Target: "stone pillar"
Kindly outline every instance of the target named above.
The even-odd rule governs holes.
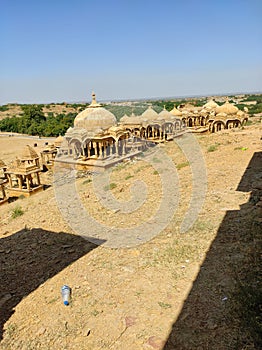
[[[13,187],[12,183],[12,179],[11,174],[7,174],[9,185],[11,189]]]
[[[37,184],[40,185],[41,184],[40,180],[40,176],[38,171],[36,174],[37,180]]]
[[[28,179],[30,184],[30,188],[32,188],[33,187],[32,176],[30,173],[28,176]]]
[[[29,178],[30,177],[26,176],[26,184],[28,192],[30,189],[30,183]]]
[[[104,143],[103,141],[101,144],[101,157],[104,158],[105,158],[105,153],[104,155],[105,150]]]
[[[95,151],[95,155],[97,158],[97,143],[95,143],[97,142],[93,143],[94,153]]]
[[[122,155],[126,155],[126,139],[123,139],[122,142]]]
[[[18,181],[19,190],[20,189],[22,189],[22,179],[21,175],[17,175]]]
[[[98,157],[104,158],[103,157],[102,150],[101,143],[102,142],[98,142],[97,144],[98,148]]]

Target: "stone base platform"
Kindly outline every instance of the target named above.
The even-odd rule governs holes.
[[[9,197],[18,197],[22,196],[29,197],[33,194],[43,191],[43,185],[42,185],[35,187],[29,190],[25,189],[13,188],[8,188],[8,193]]]
[[[61,163],[75,166],[76,170],[82,170],[99,171],[103,171],[115,165],[128,159],[131,159],[135,157],[140,155],[143,151],[134,151],[136,152],[129,153],[124,156],[115,156],[109,157],[105,159],[95,158],[90,158],[86,160],[78,159],[73,159],[72,157],[66,156],[56,157],[55,159],[55,163]]]

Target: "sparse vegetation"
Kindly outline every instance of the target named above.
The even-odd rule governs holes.
[[[155,157],[153,157],[152,161],[155,163],[161,163],[162,162],[159,158]]]
[[[209,146],[207,150],[207,152],[213,152],[217,150],[219,145],[220,144],[216,144]]]
[[[106,191],[111,190],[117,187],[117,184],[115,183],[110,183],[110,184],[104,187],[105,192]]]
[[[83,185],[85,185],[93,181],[91,180],[93,179],[89,178],[85,180],[84,180],[82,184]]]
[[[9,106],[7,105],[2,105],[1,107],[0,105],[0,110],[1,112],[5,112],[5,111],[9,110]]]
[[[249,148],[245,147],[237,147],[233,149],[236,150],[240,150],[245,151]]]
[[[167,309],[172,307],[172,305],[167,303],[162,302],[158,302],[158,305],[162,308]]]
[[[188,161],[186,162],[180,163],[176,165],[176,168],[179,170],[185,167],[189,166],[189,162]]]
[[[22,210],[21,206],[17,206],[12,210],[11,215],[11,217],[14,219],[18,217],[23,215],[24,213],[23,208]]]

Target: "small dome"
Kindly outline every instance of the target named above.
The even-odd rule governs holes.
[[[218,113],[235,114],[237,113],[239,109],[235,106],[232,104],[231,104],[227,101],[222,105],[217,107],[216,110],[217,115]]]
[[[175,116],[181,116],[182,114],[182,112],[178,110],[175,106],[174,104],[174,108],[170,111],[170,113]]]
[[[156,120],[158,118],[158,114],[150,105],[142,114],[141,116],[143,120]]]
[[[79,113],[76,117],[74,121],[74,127],[84,128],[88,131],[94,131],[98,128],[107,129],[116,124],[116,119],[114,115],[109,111],[104,108],[96,101],[95,95],[93,92],[92,97],[92,101],[90,105],[83,111]]]
[[[26,145],[24,149],[23,148],[22,153],[20,159],[23,160],[31,160],[38,159],[39,157],[38,155],[32,147],[28,145]]]
[[[55,139],[54,144],[56,147],[61,147],[62,144],[64,140],[64,137],[60,135]]]
[[[242,111],[240,109],[237,113],[237,115],[241,117],[245,115],[246,114]]]
[[[164,108],[159,114],[159,115],[158,119],[163,119],[167,121],[171,120],[171,119],[173,115]]]
[[[204,104],[203,108],[212,109],[214,109],[218,107],[218,104],[212,99],[211,99],[205,104]]]
[[[133,113],[132,112],[131,116],[126,118],[124,122],[126,124],[141,124],[141,116],[137,116]]]
[[[121,119],[120,117],[120,122],[124,122],[128,120],[129,117],[125,114]]]

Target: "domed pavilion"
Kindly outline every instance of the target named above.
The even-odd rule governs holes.
[[[187,127],[192,129],[192,131],[205,131],[216,132],[225,129],[229,129],[239,127],[245,125],[248,119],[247,111],[242,111],[238,109],[238,107],[229,102],[228,99],[220,106],[211,98],[208,102],[201,107],[189,106],[186,105],[178,110],[174,109],[174,112],[171,111],[171,113],[175,113],[179,116],[177,112],[181,112],[181,117],[183,122]]]
[[[121,126],[117,126],[117,121],[114,114],[102,107],[96,100],[96,95],[92,92],[92,102],[88,107],[77,115],[74,121],[74,126],[68,129],[64,137],[64,141],[61,146],[58,158],[65,156],[69,157],[78,162],[84,162],[87,160],[94,159],[105,160],[113,155],[122,156],[126,154],[127,150],[127,146],[126,141],[129,135],[127,131]]]

